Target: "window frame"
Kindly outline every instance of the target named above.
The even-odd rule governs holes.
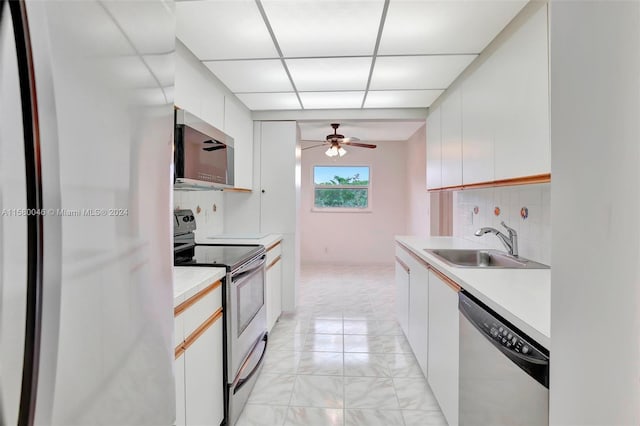
[[[373,209],[372,194],[372,166],[369,164],[313,164],[310,169],[312,189],[313,193],[311,197],[311,211],[318,213],[372,213]],[[344,167],[367,167],[369,171],[369,178],[368,185],[316,185],[315,180],[315,167],[335,167],[339,168]],[[345,207],[317,207],[315,201],[316,193],[316,189],[367,189],[367,207],[363,208]]]

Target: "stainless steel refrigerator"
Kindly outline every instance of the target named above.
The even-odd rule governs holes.
[[[110,424],[172,424],[175,417],[173,366],[173,309],[171,231],[171,183],[175,25],[172,1],[0,1],[0,424]]]

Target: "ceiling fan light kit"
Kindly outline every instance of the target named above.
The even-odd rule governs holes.
[[[347,152],[344,148],[340,147],[336,144],[327,149],[328,150],[324,153],[329,157],[333,157],[337,156],[342,157],[347,154]]]

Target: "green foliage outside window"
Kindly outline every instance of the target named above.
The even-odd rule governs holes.
[[[368,199],[369,191],[369,167],[323,166],[316,166],[314,169],[314,181],[315,185],[314,204],[316,208],[356,208],[364,209],[368,207],[369,203]],[[329,175],[333,173],[332,177]]]

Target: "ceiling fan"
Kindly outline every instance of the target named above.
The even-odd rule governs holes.
[[[325,141],[306,141],[309,142],[322,142],[320,144],[304,148],[303,150],[324,146],[329,146],[325,154],[330,157],[337,156],[343,157],[347,152],[341,145],[345,145],[373,149],[377,146],[372,144],[358,143],[359,139],[354,137],[346,137],[336,132],[340,125],[339,123],[332,123],[331,126],[334,130],[334,133],[327,135]]]

